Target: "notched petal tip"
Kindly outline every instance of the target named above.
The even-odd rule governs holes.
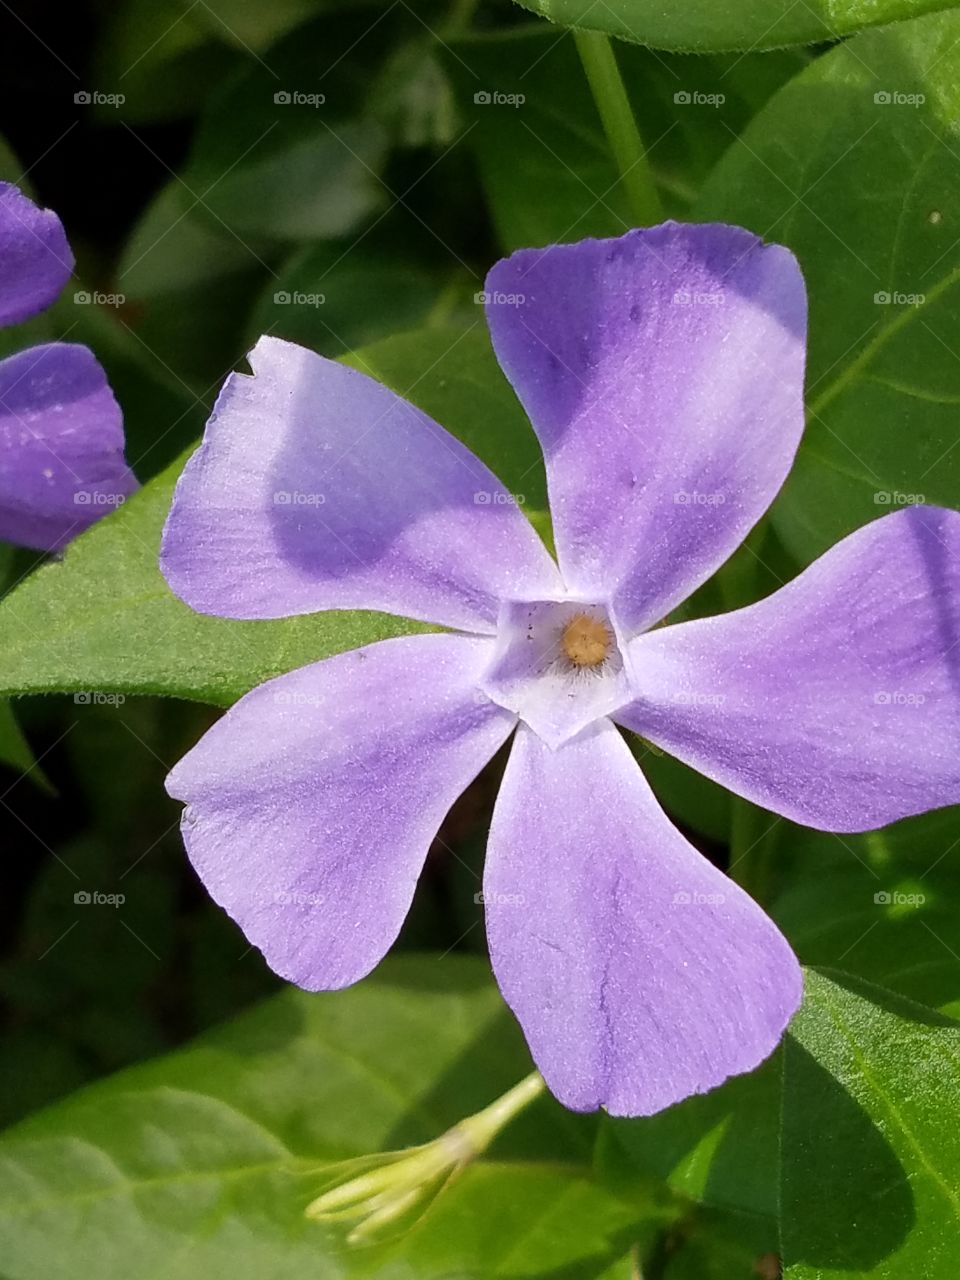
[[[235,619],[280,618],[332,609],[371,609],[480,634],[494,630],[498,601],[513,590],[554,590],[559,583],[555,567],[532,526],[483,462],[423,411],[365,373],[281,339],[264,336],[248,354],[252,374],[234,373],[227,379],[208,422],[200,449],[189,460],[177,484],[161,544],[161,569],[174,593],[199,612]],[[383,460],[391,457],[390,477],[384,475]]]

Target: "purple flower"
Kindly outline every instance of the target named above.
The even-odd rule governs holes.
[[[0,539],[40,550],[56,550],[118,504],[138,486],[124,461],[122,415],[97,360],[85,345],[57,342],[34,346],[0,361]],[[8,326],[28,319],[52,305],[72,273],[74,260],[56,214],[39,208],[12,185],[0,182],[0,325]]]
[[[569,1108],[645,1115],[754,1067],[772,1051],[801,998],[801,971],[786,941],[754,901],[696,851],[665,817],[615,724],[630,728],[744,797],[798,822],[830,830],[859,831],[960,798],[960,513],[921,507],[898,511],[851,535],[771,598],[723,617],[655,626],[728,558],[768,507],[789,469],[801,435],[806,305],[802,278],[792,254],[735,227],[665,225],[611,240],[522,251],[494,266],[487,283],[489,325],[498,359],[528,413],[545,452],[559,569],[496,477],[458,441],[407,402],[363,375],[283,341],[263,337],[250,356],[254,376],[230,376],[200,447],[180,479],[163,541],[162,568],[173,590],[197,610],[231,618],[268,618],[339,607],[381,609],[441,624],[454,632],[387,640],[278,677],[242,698],[170,774],[169,791],[186,802],[183,836],[197,873],[278,973],[308,989],[342,988],[371,971],[398,935],[430,842],[455,798],[516,729],[490,832],[483,890],[492,966],[550,1088]]]

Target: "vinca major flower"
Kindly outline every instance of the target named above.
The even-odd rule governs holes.
[[[0,361],[0,539],[42,550],[56,551],[97,519],[116,508],[138,485],[124,460],[122,414],[99,363],[87,347],[75,343],[55,342],[30,347]],[[74,261],[60,221],[53,212],[39,208],[11,184],[0,182],[0,326],[15,325],[40,313],[53,303],[72,274]]]
[[[471,452],[418,409],[365,375],[284,341],[263,337],[249,356],[253,375],[232,374],[177,489],[163,540],[162,568],[174,591],[198,611],[230,618],[272,618],[334,608],[377,609],[441,625],[447,631],[385,640],[278,677],[244,696],[172,771],[168,790],[184,802],[183,839],[200,878],[279,974],[309,990],[339,989],[365,976],[392,946],[409,907],[428,847],[455,798],[513,734],[489,835],[483,889],[491,965],[549,1087],[568,1108],[646,1115],[758,1065],[775,1047],[802,996],[801,970],[786,940],[759,906],[687,841],[662,812],[621,730],[632,731],[748,800],[804,825],[835,831],[862,831],[960,798],[960,513],[920,506],[896,511],[853,533],[766,600],[718,617],[670,623],[668,615],[727,560],[768,508],[789,470],[801,436],[806,317],[804,282],[792,254],[735,227],[666,224],[613,239],[522,251],[495,265],[485,286],[492,345],[543,446],[557,553],[555,562],[510,494]]]

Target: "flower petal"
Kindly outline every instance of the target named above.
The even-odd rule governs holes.
[[[635,631],[658,620],[716,570],[766,510],[790,469],[803,427],[802,399],[806,310],[804,284],[793,255],[734,226],[665,224],[614,239],[520,251],[493,267],[486,284],[488,320],[497,357],[531,418],[544,450],[560,567],[570,591],[590,599],[612,598],[622,626]]]
[[[762,910],[686,841],[663,814],[625,742],[608,720],[553,753],[524,726],[518,730],[493,818],[484,883],[490,953],[502,992],[523,1026],[534,1059],[556,1097],[573,1110],[606,1109],[615,1115],[648,1115],[758,1065],[773,1050],[801,997],[801,973],[787,942]]]
[[[121,504],[137,487],[137,481],[125,463],[122,414],[99,363],[85,346],[56,343],[34,347],[0,361],[0,539],[42,550],[57,550],[89,525]]]
[[[74,260],[59,219],[52,211],[39,208],[13,185],[0,181],[0,325],[11,325],[27,319],[48,307],[57,298],[73,270]]]
[[[532,527],[488,468],[466,447],[412,405],[367,376],[289,342],[261,337],[249,358],[255,376],[230,375],[208,423],[202,447],[189,462],[178,485],[163,542],[161,566],[173,590],[196,610],[228,617],[264,619],[334,608],[372,608],[475,631],[494,631],[500,597],[559,588],[557,570]]]
[[[960,512],[915,506],[877,520],[844,539],[783,588],[763,601],[730,614],[659,629],[635,639],[629,646],[639,699],[616,715],[617,720],[661,746],[697,770],[764,807],[809,826],[836,831],[864,831],[913,814],[960,801]]]
[[[348,652],[269,681],[242,698],[174,769],[166,782],[169,793],[187,803],[182,830],[189,857],[212,897],[228,911],[278,974],[311,990],[341,988],[359,979],[374,967],[392,944],[406,915],[427,850],[451,804],[510,734],[516,718],[475,692],[479,672],[489,659],[490,640],[473,637],[430,635],[390,640]]]

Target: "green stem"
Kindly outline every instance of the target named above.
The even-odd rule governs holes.
[[[547,1089],[540,1072],[533,1072],[483,1110],[460,1122],[458,1129],[466,1135],[476,1153],[481,1154],[501,1130]]]
[[[573,37],[598,110],[609,145],[629,198],[634,219],[639,227],[652,225],[663,220],[663,211],[646,149],[632,112],[613,48],[607,36],[599,32],[575,31]]]

